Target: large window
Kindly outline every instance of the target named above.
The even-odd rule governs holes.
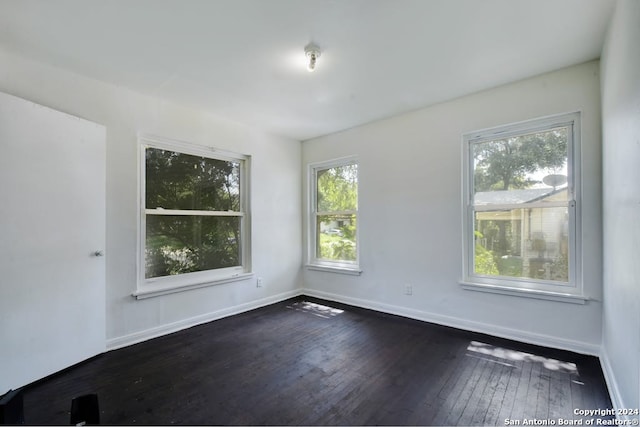
[[[309,265],[313,267],[323,267],[340,271],[359,272],[358,261],[358,235],[357,231],[358,215],[358,165],[354,158],[348,158],[310,166],[310,184],[311,206],[309,242]]]
[[[141,143],[141,256],[140,280],[143,288],[150,286],[164,288],[206,283],[237,277],[249,271],[249,265],[247,157],[177,142],[146,138],[142,138]]]
[[[579,114],[572,114],[521,123],[465,135],[465,223],[464,236],[465,250],[464,282],[553,293],[580,294],[577,263],[579,258],[578,231],[578,173],[576,169],[579,139]]]

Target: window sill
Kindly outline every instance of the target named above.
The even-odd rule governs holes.
[[[192,283],[181,285],[166,285],[144,285],[131,295],[138,300],[180,292],[227,283],[245,280],[254,276],[254,273],[243,273],[218,279],[206,281],[207,282]]]
[[[473,291],[485,292],[506,295],[554,301],[577,304],[586,304],[590,299],[590,297],[568,293],[518,288],[497,285],[473,283],[469,282],[459,282],[463,289]]]
[[[346,267],[331,266],[314,264],[308,264],[306,266],[308,270],[317,271],[321,271],[342,274],[358,276],[362,274],[362,270],[358,266]]]

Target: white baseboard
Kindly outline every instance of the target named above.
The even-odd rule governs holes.
[[[301,295],[305,295],[342,303],[437,324],[532,344],[561,349],[589,355],[600,356],[601,348],[596,345],[539,334],[532,333],[468,320],[384,303],[304,288],[285,292],[280,294],[238,305],[160,326],[107,340],[107,351],[113,350],[131,345],[194,326],[255,309]],[[611,392],[613,400],[613,388]]]
[[[301,290],[300,294],[343,303],[359,307],[378,311],[451,327],[490,335],[536,345],[571,351],[578,353],[596,356],[600,356],[600,346],[587,343],[517,330],[455,317],[442,315],[374,301],[356,298],[306,288]]]
[[[603,348],[600,355],[600,361],[605,380],[613,406],[617,413],[619,409],[628,409],[637,407],[637,405],[626,405],[622,398],[608,354],[605,348]],[[619,420],[632,420],[632,418],[626,418],[618,414],[617,416]],[[627,425],[632,425],[630,421]]]
[[[168,324],[159,326],[112,339],[107,340],[106,350],[109,351],[128,346],[154,338],[208,322],[248,311],[275,303],[300,295],[302,290],[296,289],[265,298],[207,313]]]

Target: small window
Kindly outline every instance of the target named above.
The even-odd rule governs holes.
[[[349,158],[310,166],[310,176],[311,214],[309,224],[310,243],[309,254],[309,263],[311,267],[322,267],[339,270],[358,272],[358,234],[357,230],[358,218],[358,165],[355,159]]]
[[[464,240],[466,251],[464,270],[465,282],[541,291],[578,293],[577,262],[580,250],[578,243],[578,174],[576,169],[579,127],[579,114],[537,120],[469,134],[464,137],[465,151],[465,221]]]
[[[144,138],[141,142],[141,257],[140,280],[143,288],[174,287],[212,282],[249,272],[249,219],[248,212],[247,157],[182,143]]]

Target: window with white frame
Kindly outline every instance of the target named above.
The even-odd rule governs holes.
[[[143,136],[140,140],[141,162],[140,269],[139,294],[157,289],[179,288],[237,278],[250,271],[250,251],[248,201],[248,157],[184,143]]]
[[[358,165],[355,158],[347,158],[333,161],[310,165],[310,174],[309,178],[310,190],[309,253],[309,266],[314,267],[321,267],[358,273]]]
[[[579,177],[578,164],[580,116],[576,113],[534,120],[464,135],[464,208],[465,212],[464,235],[465,254],[463,283],[485,285],[489,287],[577,295],[581,294],[578,263],[580,258],[579,233]]]

